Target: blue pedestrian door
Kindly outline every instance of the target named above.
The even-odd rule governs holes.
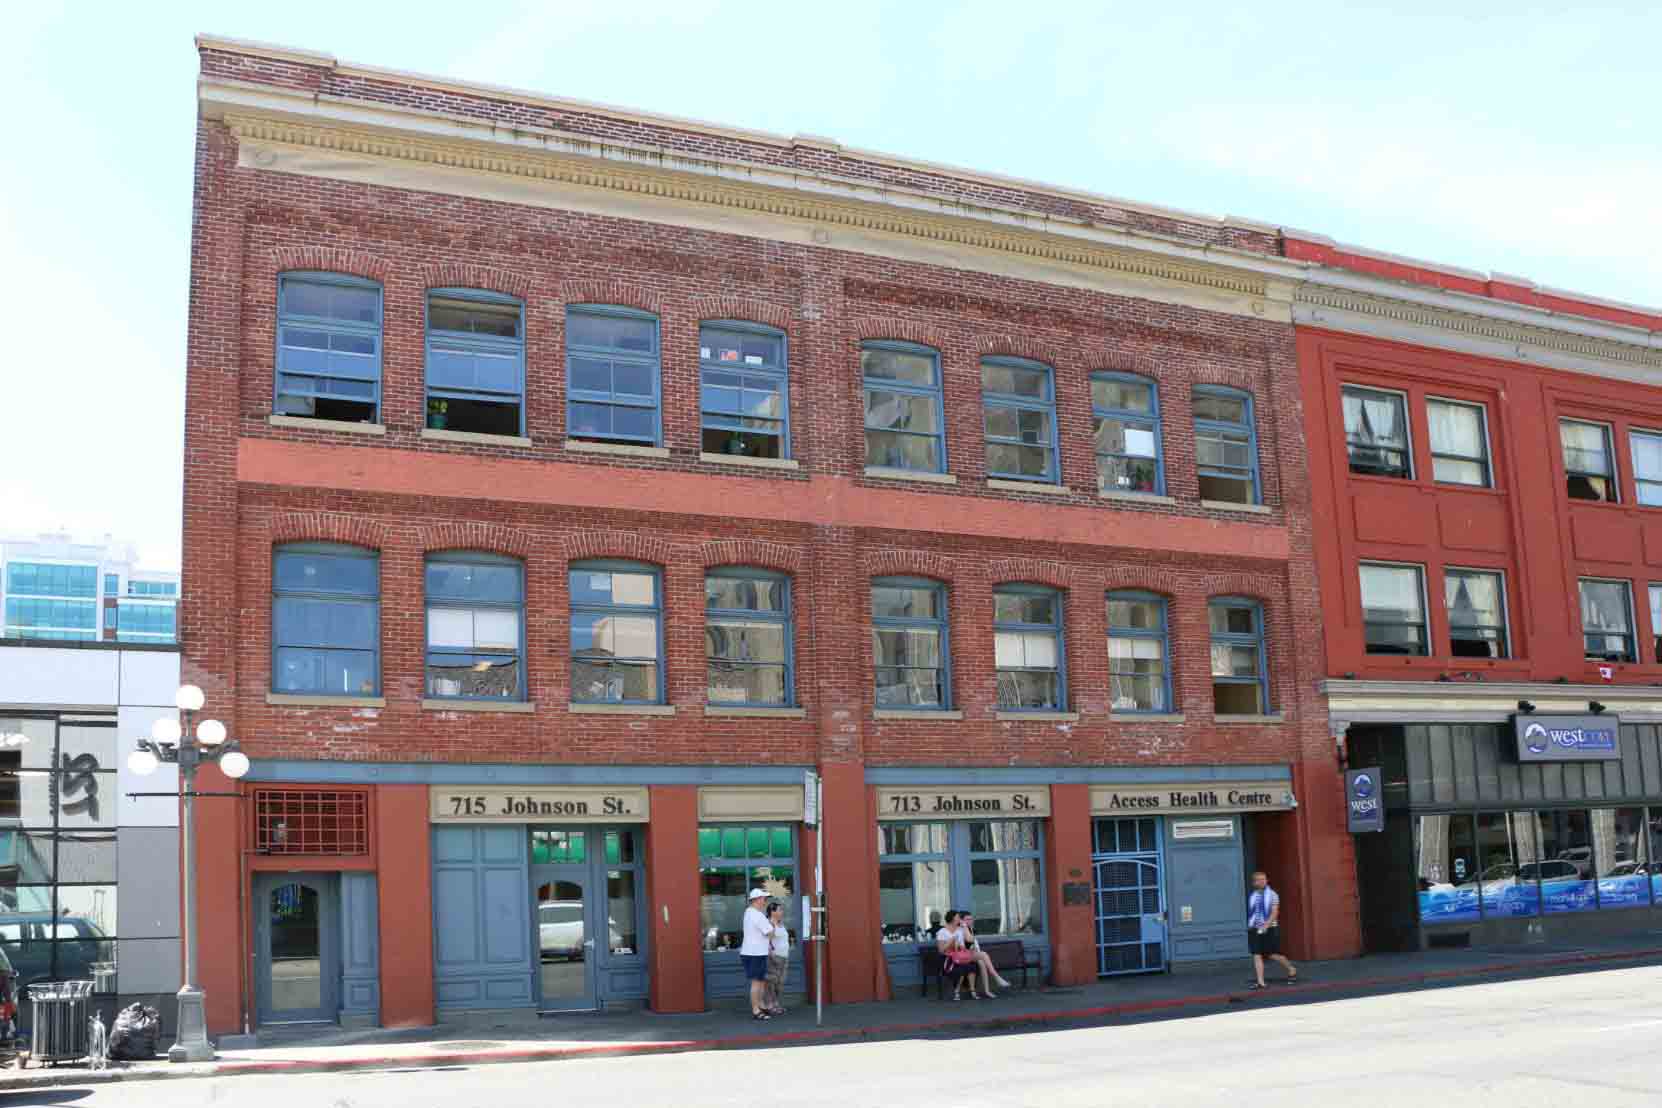
[[[1162,874],[1161,821],[1160,817],[1096,819],[1093,856],[1099,976],[1164,971],[1167,967],[1166,921]]]

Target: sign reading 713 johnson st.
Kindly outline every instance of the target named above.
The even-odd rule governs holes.
[[[1612,761],[1621,758],[1619,743],[1620,717],[1610,714],[1568,715],[1536,715],[1519,713],[1513,716],[1519,762]]]

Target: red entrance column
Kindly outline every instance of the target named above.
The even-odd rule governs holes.
[[[840,1004],[889,998],[888,980],[879,939],[877,909],[876,818],[862,763],[821,765],[824,803],[821,831],[825,836],[824,863],[827,898],[828,938],[826,956],[827,999]]]
[[[1062,886],[1083,884],[1089,892],[1093,886],[1092,856],[1092,819],[1088,784],[1059,784],[1050,786],[1051,816],[1045,861],[1048,883],[1047,902],[1052,956],[1051,983],[1058,985],[1084,984],[1097,979],[1097,955],[1095,937],[1094,894],[1073,905],[1066,902]]]
[[[649,793],[651,822],[648,828],[646,862],[650,937],[649,973],[650,1007],[657,1012],[697,1012],[705,1010],[703,959],[700,919],[697,786],[650,786]]]
[[[372,800],[377,838],[381,1005],[381,1024],[386,1027],[432,1026],[436,1021],[434,970],[431,835],[429,824],[429,788],[424,785],[379,785]]]

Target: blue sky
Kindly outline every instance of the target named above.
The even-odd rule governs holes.
[[[1662,8],[1655,5],[1374,4],[918,3],[755,4],[700,0],[570,4],[160,3],[68,7],[29,3],[8,14],[8,62],[0,87],[11,108],[8,167],[0,176],[0,287],[15,319],[1,368],[10,405],[0,429],[11,462],[0,508],[0,534],[53,528],[133,539],[148,566],[177,565],[196,33],[202,31],[308,47],[348,59],[787,133],[811,132],[861,146],[1213,214],[1231,214],[1322,232],[1344,241],[1645,304],[1662,304]]]

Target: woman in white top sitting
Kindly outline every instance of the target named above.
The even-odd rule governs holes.
[[[981,976],[983,991],[990,997],[996,997],[991,988],[991,981],[996,981],[999,986],[1007,989],[1011,987],[1009,982],[1000,975],[992,963],[991,957],[981,949],[973,930],[973,914],[969,911],[959,911],[959,927],[964,934],[966,947],[973,952]]]
[[[942,978],[954,981],[953,999],[959,1001],[962,984],[969,981],[971,999],[981,999],[975,988],[974,980],[977,964],[973,957],[969,957],[965,933],[958,924],[959,911],[953,910],[946,913],[942,927],[935,933],[937,948],[942,956]]]

